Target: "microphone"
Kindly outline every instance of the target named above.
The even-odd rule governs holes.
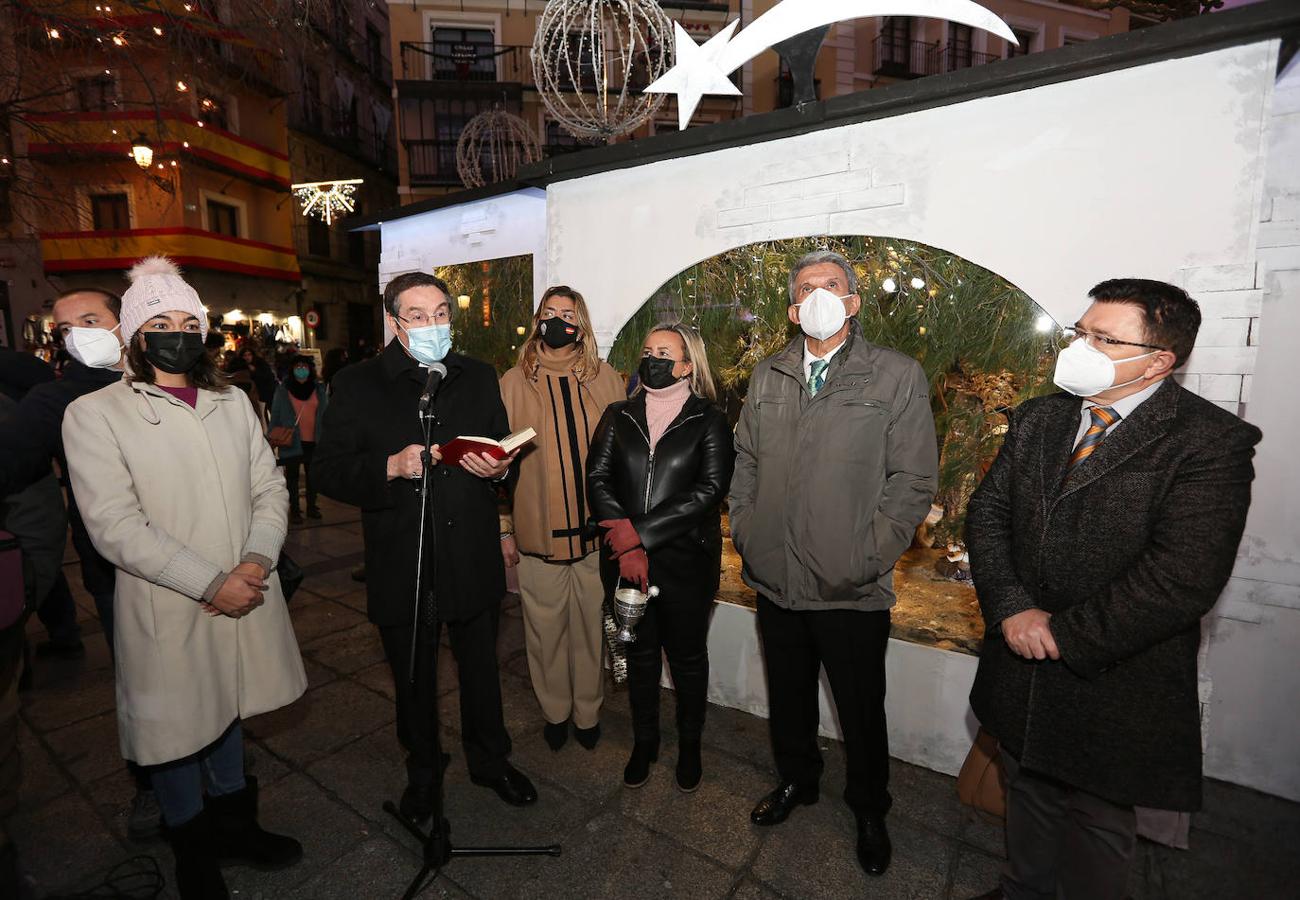
[[[436,394],[441,381],[447,374],[447,367],[442,362],[435,362],[429,368],[429,373],[422,393],[419,400],[418,410],[421,415],[427,414],[431,406],[433,398]]]

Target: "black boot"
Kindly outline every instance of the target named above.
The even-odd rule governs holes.
[[[217,840],[210,813],[206,809],[197,816],[179,826],[166,828],[165,832],[176,859],[176,885],[181,900],[227,900],[229,894],[219,867]]]
[[[679,737],[679,752],[676,770],[676,781],[679,790],[685,793],[694,792],[698,787],[702,778],[701,743],[699,738],[692,739],[684,737]]]
[[[238,792],[209,798],[207,807],[212,816],[217,852],[222,862],[243,863],[264,870],[273,870],[287,867],[299,862],[303,852],[301,844],[295,839],[265,831],[257,822],[257,801],[258,787],[256,778],[246,777],[246,788]]]
[[[633,749],[630,759],[624,771],[624,783],[627,788],[638,788],[645,784],[649,777],[649,770],[650,764],[658,760],[659,738],[649,740],[635,740]]]

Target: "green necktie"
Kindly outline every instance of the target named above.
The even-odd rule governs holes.
[[[811,362],[808,386],[811,395],[815,396],[824,385],[826,371],[829,365],[828,360],[818,359]]]

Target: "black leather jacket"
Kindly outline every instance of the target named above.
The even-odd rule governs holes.
[[[657,585],[669,574],[664,564],[682,565],[691,570],[677,573],[686,578],[717,577],[721,550],[720,507],[728,489],[734,465],[733,437],[724,413],[713,403],[692,395],[658,441],[654,454],[650,453],[644,393],[608,407],[596,430],[587,461],[588,498],[596,519],[629,518],[655,566]]]

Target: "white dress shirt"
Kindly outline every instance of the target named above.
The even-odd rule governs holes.
[[[803,369],[806,383],[810,380],[812,363],[819,359],[825,360],[828,364],[827,370],[828,372],[830,360],[845,346],[847,340],[842,342],[825,356],[821,357],[816,356],[809,351],[806,337],[805,339],[803,361]]]
[[[1127,419],[1139,406],[1153,395],[1163,383],[1163,378],[1143,390],[1108,404],[1099,404],[1089,400],[1085,400],[1080,410],[1080,424],[1076,434],[1076,439],[1073,446],[1077,447],[1092,423],[1091,410],[1098,406],[1107,406],[1115,411],[1119,417],[1116,422],[1107,428],[1106,433],[1107,437]]]

